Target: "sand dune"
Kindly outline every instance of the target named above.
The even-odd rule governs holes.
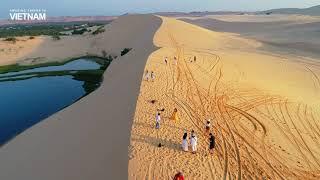
[[[298,14],[305,15],[320,16],[320,5],[316,5],[318,6],[314,6],[307,8],[287,8],[273,9],[265,11],[259,12],[257,13],[262,14],[268,13],[277,14]]]
[[[130,53],[113,61],[104,74],[104,81],[99,89],[69,107],[36,125],[21,134],[0,149],[0,179],[11,180],[26,179],[39,180],[76,179],[80,180],[97,179],[109,179],[120,180],[127,179],[128,155],[128,146],[132,121],[144,66],[149,54],[156,49],[153,45],[152,40],[155,32],[161,23],[160,18],[150,15],[134,15],[122,17],[112,23],[107,29],[105,33],[95,37],[93,41],[84,41],[85,45],[81,44],[73,44],[81,40],[69,40],[64,42],[63,47],[52,46],[52,51],[72,54],[83,53],[79,49],[93,43],[92,51],[98,52],[102,49],[118,51],[125,47],[133,48]],[[50,52],[42,46],[40,51],[33,54],[40,54],[46,57],[54,56],[55,52]],[[75,52],[67,52],[66,47],[73,49]],[[48,56],[44,53],[48,51]]]
[[[186,18],[182,19],[185,21],[211,30],[216,31],[237,33],[247,38],[255,39],[263,43],[261,49],[288,55],[292,54],[302,56],[308,56],[319,59],[320,57],[320,36],[319,31],[320,25],[320,21],[319,17],[306,16],[284,15],[259,16],[255,15],[233,16],[227,15],[225,16],[213,16],[194,19]]]
[[[226,14],[224,15],[210,15],[199,17],[190,17],[186,16],[183,18],[193,19],[193,20],[198,19],[207,19],[205,18],[216,19],[221,21],[230,22],[289,22],[294,24],[318,22],[320,20],[320,16],[299,15],[283,15],[279,14],[269,15],[262,15],[246,14],[242,15],[232,14]],[[182,18],[184,17],[181,17],[178,19]]]
[[[154,38],[154,43],[161,48],[150,55],[145,70],[154,71],[157,79],[153,82],[142,81],[141,87],[131,134],[131,139],[129,169],[129,179],[170,179],[178,170],[182,171],[187,179],[320,179],[320,148],[319,121],[320,113],[317,107],[320,99],[319,62],[293,57],[280,56],[257,50],[260,46],[259,42],[242,38],[234,34],[214,32],[177,20],[169,18],[163,18],[163,23]],[[191,132],[194,128],[199,138],[199,150],[197,154],[182,152],[180,146],[184,129]],[[208,152],[208,136],[204,132],[205,118],[213,119],[213,132],[217,139],[217,146],[213,155]],[[155,113],[158,108],[166,108],[162,115],[163,119],[160,130],[155,129]],[[176,106],[180,115],[180,122],[174,123],[168,119]],[[167,55],[169,59],[169,64],[165,66],[164,59]],[[173,60],[174,56],[178,58],[178,65],[174,65]],[[191,62],[194,56],[198,57],[196,62]],[[157,147],[160,142],[165,145],[161,148]],[[149,102],[156,99],[154,104]]]
[[[258,41],[241,37],[233,33],[216,32],[175,19],[162,17],[162,25],[160,18],[150,15],[123,16],[106,27],[106,32],[95,36],[66,37],[59,41],[44,40],[34,45],[31,51],[13,59],[21,63],[33,63],[34,58],[43,61],[61,60],[78,55],[93,54],[100,54],[103,49],[116,55],[125,47],[134,48],[126,56],[116,59],[105,72],[103,84],[99,89],[83,99],[26,131],[0,149],[0,179],[126,179],[170,179],[178,170],[183,172],[187,179],[320,179],[320,167],[320,125],[318,121],[320,114],[318,107],[320,100],[319,61],[292,56],[285,56],[259,50],[263,44]],[[183,131],[196,130],[199,140],[198,154],[182,152],[180,146]],[[213,132],[216,137],[217,145],[213,156],[208,153],[208,136],[203,132],[206,118],[213,119]],[[155,113],[158,108],[164,108],[160,131],[154,129]],[[156,78],[154,82],[142,81],[143,69],[155,72]],[[176,106],[180,117],[180,122],[173,122],[168,119]],[[164,59],[167,55],[169,64],[165,66]],[[178,59],[176,66],[173,61],[174,56]],[[194,56],[198,57],[196,62],[191,62]],[[159,143],[164,144],[161,148],[157,147]],[[149,102],[156,99],[154,104]]]

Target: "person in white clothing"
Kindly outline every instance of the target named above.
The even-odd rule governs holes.
[[[159,129],[160,127],[160,125],[161,117],[159,112],[156,116],[156,127],[154,128]]]
[[[192,134],[190,141],[192,152],[192,153],[196,153],[197,149],[197,138],[195,134],[193,132],[193,136]]]
[[[211,125],[211,121],[209,118],[206,123],[205,129],[207,133],[210,131]]]
[[[151,76],[150,76],[152,81],[156,80],[155,79],[155,75],[153,71],[151,72]]]
[[[144,76],[144,78],[147,82],[149,79],[149,73],[147,69]]]
[[[183,136],[182,145],[182,150],[186,152],[187,150],[188,152],[188,143],[187,136],[187,132],[185,132]]]

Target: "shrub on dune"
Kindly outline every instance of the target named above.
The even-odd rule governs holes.
[[[4,41],[7,41],[15,43],[17,40],[15,37],[7,37],[9,38],[5,38]]]
[[[121,52],[121,56],[123,56],[129,52],[129,51],[133,49],[131,48],[124,48]]]
[[[56,41],[61,39],[60,36],[56,35],[54,35],[53,34],[52,39]]]

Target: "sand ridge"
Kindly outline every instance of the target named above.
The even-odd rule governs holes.
[[[96,46],[92,48],[98,52],[102,49],[118,50],[114,52],[120,52],[123,48],[128,47],[133,48],[129,53],[113,61],[107,69],[104,75],[104,80],[102,84],[98,89],[74,104],[35,125],[16,137],[7,144],[0,148],[0,179],[11,180],[26,179],[39,180],[76,179],[80,180],[97,179],[105,179],[120,180],[127,179],[128,155],[128,149],[131,126],[138,94],[139,94],[140,82],[145,64],[149,54],[157,49],[152,42],[154,34],[161,24],[161,19],[151,15],[131,15],[120,17],[109,26],[105,33],[95,37]],[[74,44],[65,44],[64,47],[71,46]],[[52,51],[56,51],[58,47],[53,47]],[[71,53],[82,53],[80,50]],[[78,47],[88,46],[79,44]],[[90,41],[86,41],[83,43],[90,43]],[[45,52],[34,52],[40,54]],[[78,42],[77,39],[71,42]]]
[[[258,51],[256,43],[231,34],[214,32],[185,23],[175,19],[162,17],[163,23],[154,38],[154,43],[161,48],[150,55],[145,70],[154,71],[157,79],[153,82],[142,80],[131,135],[129,170],[129,179],[170,179],[178,171],[182,171],[187,179],[319,179],[320,167],[319,123],[318,119],[320,115],[317,106],[319,102],[319,63],[311,61],[303,61],[299,58],[288,58],[263,54]],[[182,152],[180,147],[183,133],[186,129],[189,133],[193,129],[199,137],[199,150],[197,154]],[[205,119],[213,119],[213,132],[218,140],[214,155],[210,155],[208,151],[208,136],[204,133]],[[156,110],[166,108],[162,114],[163,120],[159,131],[154,128]],[[177,124],[169,119],[174,108],[178,108],[181,120]],[[178,57],[178,65],[174,65],[174,57]],[[165,64],[164,59],[168,55],[169,65]],[[194,56],[198,57],[196,62],[191,62]],[[160,148],[156,146],[160,143],[165,145]],[[157,100],[154,104],[150,100]]]

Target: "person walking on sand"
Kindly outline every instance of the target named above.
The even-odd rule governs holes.
[[[212,120],[208,119],[205,126],[205,129],[207,133],[210,131],[211,125],[211,121]]]
[[[195,154],[197,150],[197,140],[198,140],[195,134],[196,133],[193,133],[190,140],[191,148],[192,149],[192,153]]]
[[[149,73],[147,69],[144,76],[144,78],[147,82],[149,79]]]
[[[153,70],[151,73],[151,80],[154,81],[155,80],[155,76]]]
[[[211,133],[208,135],[210,136],[209,141],[209,151],[212,155],[213,153],[213,151],[215,147],[215,138],[213,134]]]
[[[156,124],[155,128],[158,129],[160,128],[160,125],[161,117],[159,112],[156,116]]]
[[[167,65],[168,62],[168,58],[166,56],[165,58],[165,64]]]
[[[177,65],[177,59],[174,55],[174,64]]]
[[[174,108],[174,110],[171,117],[169,118],[175,122],[179,122],[178,112],[177,108]]]
[[[196,58],[197,60],[196,56],[194,56],[194,60],[192,61],[196,62]]]
[[[183,136],[182,145],[182,150],[186,152],[188,151],[188,143],[187,136],[187,132],[185,131]]]
[[[174,180],[184,180],[184,177],[182,173],[180,172],[179,172],[176,174],[175,175],[173,179]]]
[[[191,138],[194,134],[195,133],[194,130],[191,130],[190,136]]]

